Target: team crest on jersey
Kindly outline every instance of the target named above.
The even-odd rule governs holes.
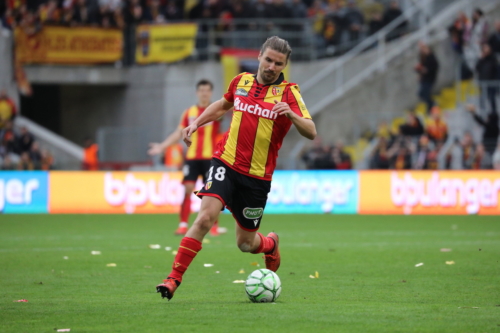
[[[272,88],[272,94],[275,96],[281,94],[282,91],[281,88],[280,88],[276,86],[275,86],[273,87]]]
[[[248,92],[244,89],[243,88],[239,88],[238,90],[237,88],[235,95],[243,96],[246,97],[248,96]]]
[[[205,186],[205,190],[209,190],[210,189],[212,185],[212,181],[208,181],[210,182],[207,182]]]

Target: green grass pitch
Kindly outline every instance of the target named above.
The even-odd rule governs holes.
[[[169,303],[155,292],[155,287],[169,271],[174,255],[164,247],[177,248],[180,238],[173,235],[177,220],[176,215],[51,215],[2,215],[0,219],[0,332],[54,332],[54,328],[70,328],[72,332],[375,332],[500,332],[500,217],[463,216],[457,217],[294,215],[265,215],[262,224],[261,232],[277,231],[281,238],[282,265],[278,273],[282,281],[283,291],[276,304],[252,304],[246,297],[243,284],[233,284],[234,280],[244,280],[255,267],[250,264],[256,261],[263,267],[261,255],[240,253],[235,244],[234,223],[230,216],[222,215],[221,225],[230,228],[227,235],[210,239],[192,264],[174,298]],[[162,249],[150,249],[149,244],[160,244]],[[101,255],[90,255],[93,250],[101,251]],[[440,252],[441,248],[449,248],[452,252]],[[25,298],[29,303],[13,302]],[[319,278],[310,278],[317,270]],[[115,263],[117,267],[106,267],[110,263]],[[455,261],[451,266],[445,261]],[[203,267],[210,262],[213,267]]]

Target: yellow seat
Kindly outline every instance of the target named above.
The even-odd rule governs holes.
[[[406,121],[407,120],[403,117],[396,117],[398,118],[394,118],[391,125],[391,129],[393,133],[398,133],[399,131],[399,127],[405,123]]]

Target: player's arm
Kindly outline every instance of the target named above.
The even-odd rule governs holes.
[[[150,143],[149,146],[148,154],[152,156],[154,155],[158,155],[164,152],[166,148],[174,144],[180,140],[182,136],[182,128],[178,127],[175,131],[170,134],[163,142],[159,143]]]
[[[301,135],[311,140],[312,140],[316,137],[317,133],[315,125],[308,112],[300,93],[299,85],[292,85],[288,91],[286,99],[289,102],[279,102],[275,100],[275,105],[272,111],[276,112],[280,115],[285,115],[290,119]]]
[[[298,116],[294,113],[295,116],[291,119],[293,123],[301,135],[311,140],[315,139],[317,135],[317,133],[315,125],[312,119],[303,118]]]
[[[196,118],[192,124],[182,130],[182,138],[188,147],[191,145],[191,134],[195,132],[198,128],[208,123],[216,120],[222,117],[227,111],[233,107],[233,103],[228,102],[224,97],[219,100],[214,102],[206,108],[204,112],[197,118]]]

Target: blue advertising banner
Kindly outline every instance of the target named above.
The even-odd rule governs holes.
[[[0,174],[0,213],[48,213],[48,173],[43,171],[2,171]]]
[[[359,188],[359,173],[355,171],[276,171],[273,176],[272,187],[268,197],[265,213],[324,213],[347,214],[355,214],[358,210]]]

